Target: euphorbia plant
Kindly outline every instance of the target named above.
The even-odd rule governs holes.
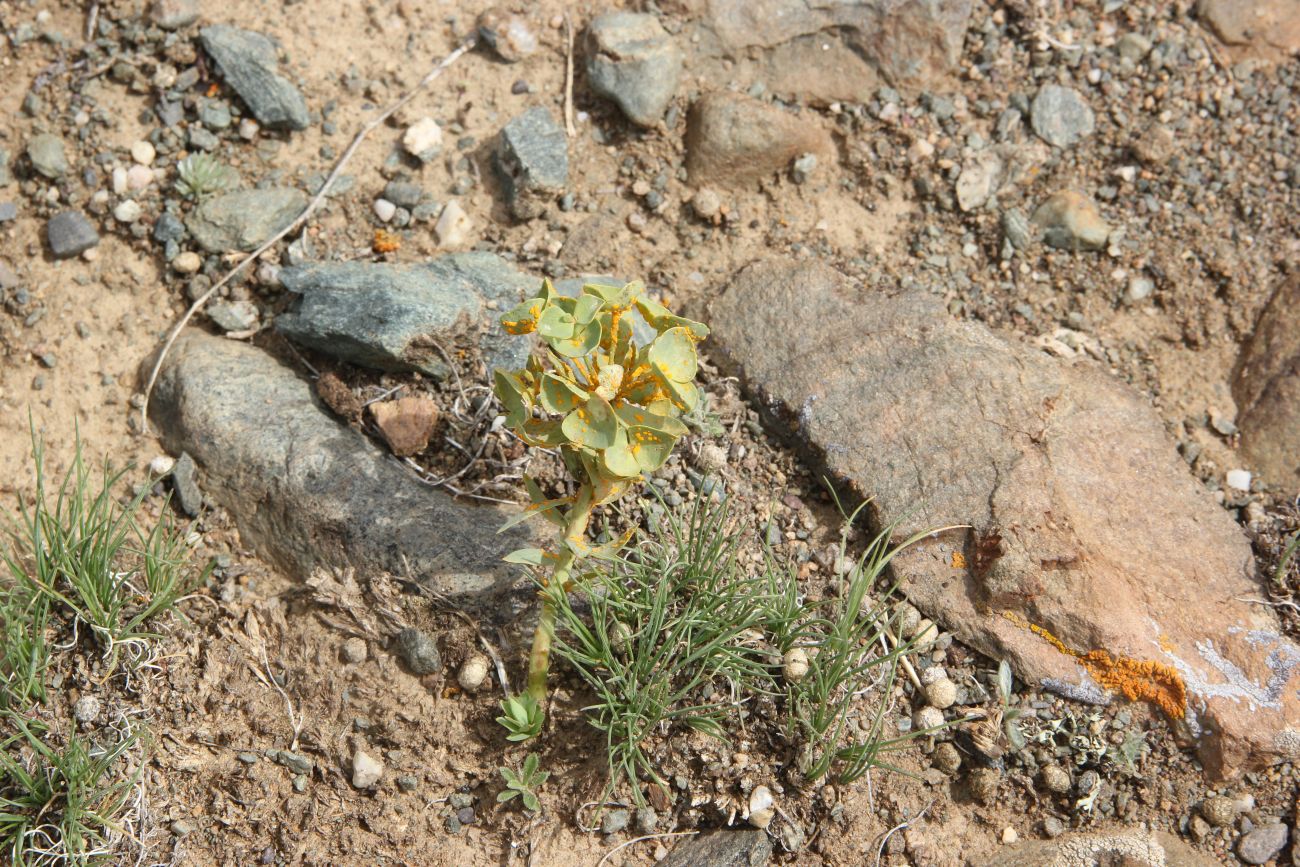
[[[504,559],[536,568],[541,586],[541,609],[533,640],[525,692],[502,701],[504,715],[498,719],[515,741],[533,737],[540,731],[555,618],[554,593],[566,593],[576,577],[580,561],[589,557],[612,557],[629,537],[594,547],[584,540],[593,509],[623,495],[641,476],[662,466],[687,428],[679,418],[698,404],[696,342],[709,333],[705,325],[677,316],[662,305],[645,297],[640,281],[618,286],[588,283],[577,298],[559,295],[549,281],[544,281],[538,293],[503,316],[504,330],[513,334],[539,333],[544,347],[520,371],[495,370],[495,393],[507,411],[506,424],[528,445],[557,449],[578,487],[572,496],[547,500],[534,480],[524,478],[531,504],[505,527],[539,514],[560,529],[554,550],[531,548],[514,551]],[[638,346],[633,327],[633,316],[639,316],[656,332],[651,342]]]

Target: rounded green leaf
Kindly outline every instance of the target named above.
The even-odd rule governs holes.
[[[629,449],[641,469],[648,472],[656,470],[665,463],[676,442],[676,438],[646,427],[633,427],[628,430]]]
[[[656,377],[673,406],[682,412],[688,413],[694,409],[698,403],[699,395],[697,387],[692,382],[677,382],[666,376],[661,376],[661,371],[656,367]]]
[[[514,335],[526,334],[536,330],[538,319],[546,303],[540,298],[532,298],[521,303],[503,315],[501,322],[504,329],[507,333]]]
[[[658,336],[648,349],[647,358],[653,367],[657,367],[667,379],[680,383],[689,383],[694,379],[698,366],[694,341],[688,329],[676,327],[664,332]]]
[[[674,314],[664,306],[652,300],[644,298],[638,298],[635,303],[643,318],[660,333],[675,327],[685,327],[696,339],[702,339],[709,334],[709,329],[702,323],[687,319]]]
[[[609,403],[597,395],[593,395],[586,403],[569,413],[563,420],[562,427],[565,436],[572,442],[581,446],[597,450],[605,449],[613,445],[618,428],[617,419]]]
[[[541,336],[550,340],[567,339],[573,336],[576,325],[574,317],[557,306],[549,306],[541,313],[537,323],[537,331]]]
[[[578,299],[573,312],[574,319],[580,324],[585,325],[593,320],[603,307],[602,299],[593,295],[583,295]]]
[[[611,475],[623,478],[635,477],[641,473],[641,468],[629,446],[628,436],[624,430],[619,429],[616,435],[615,443],[602,452],[602,460],[605,468]]]
[[[587,393],[572,383],[552,373],[546,373],[542,379],[540,391],[540,402],[547,411],[559,414],[564,414],[570,412],[587,400]]]
[[[555,420],[527,418],[521,427],[516,427],[516,433],[529,445],[545,447],[554,447],[566,443],[566,437],[562,430],[561,423]]]
[[[632,405],[625,405],[616,408],[616,413],[623,424],[629,427],[639,426],[649,428],[673,437],[680,437],[688,433],[687,427],[675,417],[651,411],[650,409]]]
[[[602,331],[598,320],[579,328],[569,338],[548,339],[548,344],[557,354],[568,357],[583,357],[590,353],[599,344]]]

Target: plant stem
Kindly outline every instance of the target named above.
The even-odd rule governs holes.
[[[583,484],[573,505],[566,517],[566,526],[559,558],[547,584],[547,589],[558,588],[558,592],[565,592],[575,558],[573,547],[583,544],[586,530],[593,507],[593,490],[591,486]],[[554,631],[556,614],[553,602],[548,594],[543,594],[541,611],[535,631],[530,657],[527,685],[527,692],[536,702],[539,707],[545,702],[550,652]]]

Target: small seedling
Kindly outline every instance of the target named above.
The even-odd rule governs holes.
[[[534,813],[540,811],[540,803],[537,792],[549,777],[549,772],[539,770],[539,758],[537,754],[530,754],[525,758],[522,769],[518,772],[502,766],[499,771],[506,783],[506,789],[497,795],[497,803],[505,803],[519,796],[526,810]]]
[[[593,509],[623,495],[641,476],[662,466],[687,427],[680,419],[699,405],[699,393],[693,382],[698,368],[695,344],[709,332],[704,325],[677,316],[658,303],[644,297],[641,282],[620,286],[587,284],[577,298],[562,296],[545,280],[538,293],[506,314],[501,321],[509,334],[539,333],[545,354],[532,356],[524,370],[495,370],[495,393],[507,412],[505,422],[527,445],[558,449],[578,488],[573,496],[547,500],[534,480],[525,478],[531,504],[502,529],[539,514],[560,529],[556,549],[527,548],[511,552],[505,561],[533,568],[541,586],[542,605],[530,656],[526,693],[504,701],[502,723],[517,740],[537,735],[541,729],[557,598],[569,592],[580,562],[588,558],[612,558],[629,536],[594,547],[584,540]],[[637,314],[656,332],[653,341],[638,347],[631,318]]]
[[[177,178],[174,188],[185,198],[200,202],[209,196],[229,189],[236,182],[233,170],[220,163],[217,159],[206,153],[196,153],[180,161],[177,165]]]

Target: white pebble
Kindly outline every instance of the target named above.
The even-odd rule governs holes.
[[[136,191],[144,189],[151,185],[155,178],[153,170],[143,165],[134,165],[126,173],[128,188],[132,191]]]
[[[175,464],[175,459],[167,455],[157,455],[151,461],[149,465],[150,473],[155,476],[164,476],[170,472]]]
[[[1236,469],[1226,472],[1225,481],[1228,487],[1241,491],[1249,491],[1251,486],[1252,476],[1250,471],[1243,469]]]
[[[100,716],[101,706],[99,699],[93,695],[84,695],[74,703],[72,711],[75,719],[79,722],[85,724],[93,723]]]
[[[1013,827],[1008,826],[1002,830],[1001,838],[1002,842],[1007,845],[1015,844],[1018,840],[1018,833]]]
[[[452,199],[444,208],[435,226],[435,232],[440,247],[451,248],[461,246],[468,239],[473,225],[470,218],[458,201]]]
[[[113,169],[111,175],[111,184],[113,193],[120,196],[125,194],[128,190],[128,173],[125,168],[120,166]]]
[[[711,189],[703,188],[696,192],[692,200],[692,208],[701,219],[711,220],[721,211],[721,200],[718,194]]]
[[[358,749],[354,755],[352,765],[353,765],[352,784],[355,788],[362,789],[374,788],[385,773],[383,764],[365,752]]]
[[[257,122],[251,118],[242,118],[238,126],[238,134],[240,138],[246,141],[251,141],[257,138],[260,128]]]
[[[433,156],[442,145],[443,135],[441,128],[435,120],[429,117],[421,119],[407,129],[403,136],[402,143],[404,149],[411,155],[424,160]]]
[[[466,692],[473,692],[483,685],[489,670],[489,662],[487,658],[481,655],[473,655],[463,663],[458,674],[458,683]]]
[[[806,651],[802,648],[795,647],[783,654],[783,675],[786,680],[793,683],[801,681],[807,674],[809,669],[809,661]]]
[[[116,219],[124,223],[133,223],[141,217],[142,213],[142,208],[138,203],[131,199],[127,199],[119,203],[115,208],[113,213]]]
[[[380,221],[386,223],[392,219],[397,209],[395,204],[383,198],[379,198],[373,201],[373,207],[375,214]]]
[[[156,156],[156,150],[153,144],[146,140],[140,140],[133,143],[130,148],[130,152],[133,160],[138,164],[144,166],[148,166],[152,164]]]
[[[944,725],[944,716],[942,711],[932,706],[925,706],[914,713],[913,722],[916,730],[921,731],[938,729]]]
[[[920,674],[920,680],[923,685],[927,686],[937,681],[949,679],[944,667],[937,665],[933,665],[923,670]]]
[[[171,266],[176,272],[184,274],[192,274],[197,272],[202,266],[202,259],[197,253],[190,251],[184,251],[175,256],[171,262]]]
[[[750,795],[748,805],[748,821],[750,825],[760,829],[767,829],[775,815],[775,802],[770,790],[765,786],[760,785],[754,788]]]

